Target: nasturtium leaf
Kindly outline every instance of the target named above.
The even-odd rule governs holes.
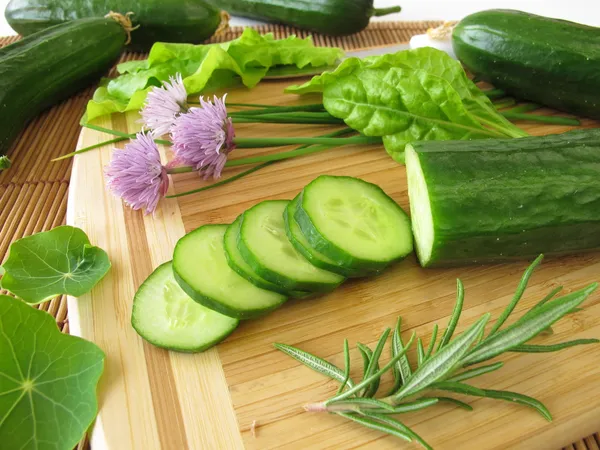
[[[315,47],[311,38],[301,39],[294,35],[277,41],[272,34],[262,35],[253,29],[247,28],[240,38],[225,43],[202,45],[163,43],[154,44],[147,60],[123,63],[118,66],[119,77],[102,81],[93,98],[87,105],[86,121],[106,114],[136,110],[142,107],[149,89],[160,84],[176,74],[181,73],[188,94],[195,94],[233,85],[240,82],[247,87],[252,88],[273,68],[279,69],[283,66],[302,68],[311,66],[316,67],[331,66],[343,56],[343,51],[337,48]]]
[[[395,160],[403,161],[405,144],[419,140],[465,140],[500,137],[499,133],[490,130],[480,123],[465,106],[460,96],[449,82],[424,70],[392,67],[379,69],[369,68],[360,69],[327,86],[324,92],[323,103],[328,112],[334,116],[343,119],[348,126],[368,136],[382,136],[385,147]]]
[[[62,294],[66,294],[77,297],[89,292],[107,273],[111,265],[106,252],[100,248],[92,246],[87,236],[81,229],[69,226],[62,226],[49,231],[36,234],[16,241],[10,246],[9,255],[3,266],[5,272],[1,280],[2,287],[29,303],[38,303]]]
[[[104,353],[94,344],[77,337],[64,334],[59,331],[53,318],[50,314],[32,307],[15,298],[0,294],[0,449],[39,450],[71,450],[84,435],[97,414],[96,388],[104,366]]]

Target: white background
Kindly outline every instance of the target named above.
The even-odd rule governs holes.
[[[428,19],[457,20],[468,14],[479,10],[493,8],[503,8],[518,9],[543,15],[562,18],[600,27],[600,1],[594,0],[475,0],[375,0],[376,6],[380,7],[396,5],[400,4],[404,8],[401,13],[382,18],[378,20],[423,20]],[[15,34],[5,21],[3,14],[0,14],[0,35],[6,35]],[[231,25],[243,25],[256,22],[234,18]],[[2,12],[9,0],[0,0],[0,8]]]

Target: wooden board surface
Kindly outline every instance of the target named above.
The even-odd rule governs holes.
[[[445,326],[455,300],[455,279],[460,276],[466,287],[465,311],[459,332],[488,310],[496,318],[510,300],[527,262],[441,270],[421,269],[412,256],[375,279],[350,281],[329,295],[309,300],[294,300],[263,319],[244,322],[232,336],[216,348],[199,355],[184,355],[157,349],[143,342],[130,327],[130,309],[135,290],[157,265],[170,259],[175,242],[186,232],[208,223],[229,223],[244,210],[264,199],[291,199],[318,174],[351,175],[377,183],[403,207],[408,210],[405,168],[392,161],[381,147],[345,147],[273,165],[235,183],[196,195],[163,201],[154,217],[131,211],[104,189],[102,170],[112,156],[109,147],[76,157],[73,168],[67,222],[85,229],[93,243],[107,250],[114,265],[111,273],[90,295],[69,302],[71,331],[95,342],[107,353],[106,371],[99,390],[101,410],[92,436],[92,449],[287,449],[414,448],[402,442],[362,428],[334,416],[304,413],[302,404],[325,399],[335,393],[336,385],[273,349],[274,341],[293,345],[341,364],[343,339],[373,345],[384,328],[393,325],[398,315],[403,317],[405,337],[414,330],[428,341],[434,322]],[[552,449],[561,447],[600,428],[600,346],[589,346],[546,355],[512,354],[501,358],[507,363],[501,371],[481,377],[475,384],[482,387],[513,390],[542,399],[556,418],[551,424],[524,407],[488,399],[468,400],[476,409],[470,413],[445,405],[405,416],[405,421],[437,449]],[[562,284],[572,291],[600,278],[600,254],[548,259],[536,273],[516,315],[531,306],[554,287]],[[600,295],[595,293],[586,304],[585,310],[569,316],[556,325],[554,335],[543,339],[543,343],[600,336]],[[297,105],[297,97],[280,94],[287,83],[271,82],[252,90],[231,90],[228,101]],[[312,126],[246,125],[237,127],[238,136],[310,136],[322,133],[323,128]],[[132,132],[138,129],[136,114],[113,116],[97,123],[102,126]],[[193,175],[178,175],[173,179],[172,192],[182,192],[206,184]],[[85,147],[111,137],[83,129],[78,146]],[[566,131],[566,127],[520,124],[535,135]],[[233,158],[262,153],[268,150],[237,150]],[[353,367],[360,367],[357,353],[353,351]],[[256,438],[250,430],[256,420]],[[586,126],[598,126],[597,122],[585,121]],[[231,169],[225,176],[239,172]]]

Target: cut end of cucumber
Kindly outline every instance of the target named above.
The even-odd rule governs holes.
[[[422,266],[427,266],[430,262],[434,240],[434,232],[433,219],[428,190],[424,175],[418,155],[410,144],[406,148],[405,153],[412,225],[418,258]]]
[[[171,261],[157,268],[142,285],[135,295],[132,316],[132,324],[135,330],[146,340],[156,346],[172,350],[187,352],[199,352],[207,349],[224,339],[237,328],[239,321],[209,309],[197,303],[184,292],[174,278]]]

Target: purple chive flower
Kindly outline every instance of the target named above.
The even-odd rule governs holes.
[[[148,93],[144,107],[141,111],[142,120],[141,121],[147,129],[152,130],[153,136],[161,136],[169,132],[177,116],[183,112],[187,111],[187,93],[180,73],[174,77],[170,77],[169,82],[165,82],[162,87],[155,87]]]
[[[228,154],[235,149],[234,139],[235,132],[231,118],[227,116],[225,104],[226,95],[221,100],[215,96],[213,102],[205,101],[203,97],[200,98],[201,108],[192,108],[185,114],[181,114],[176,120],[171,132],[176,164],[191,165],[203,175],[205,179],[211,177],[215,179],[219,178],[227,160]]]
[[[127,144],[123,150],[116,150],[113,154],[112,160],[105,168],[107,186],[128,205],[135,210],[144,208],[146,215],[154,212],[161,197],[165,196],[169,185],[169,181],[165,167],[161,163],[159,151],[150,134],[138,133],[136,139]]]

